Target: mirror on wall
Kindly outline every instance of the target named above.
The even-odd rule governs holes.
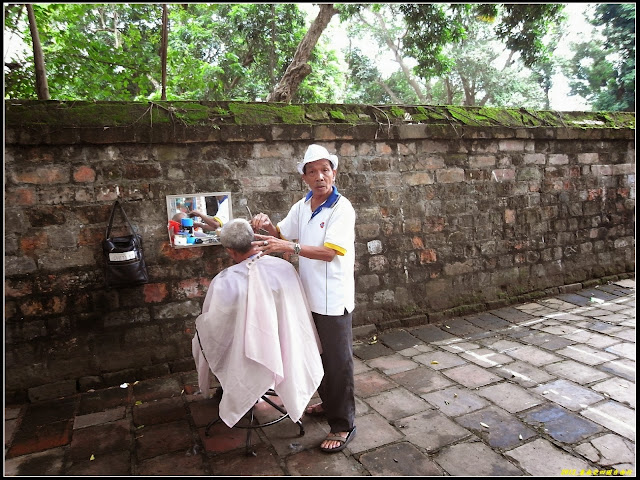
[[[210,193],[180,194],[166,196],[167,210],[167,228],[171,245],[176,248],[186,248],[215,245],[220,245],[219,235],[221,226],[233,218],[230,192],[214,192]]]

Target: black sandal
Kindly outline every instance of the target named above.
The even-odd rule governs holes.
[[[342,451],[355,436],[356,430],[355,425],[348,433],[347,437],[343,437],[337,434],[330,433],[323,442],[327,440],[332,441],[336,441],[341,443],[340,445],[334,448],[330,448],[320,447],[321,450],[328,453],[332,453]]]

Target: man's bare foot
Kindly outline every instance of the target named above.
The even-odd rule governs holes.
[[[351,431],[345,432],[329,433],[325,439],[320,445],[320,449],[325,452],[332,453],[342,451],[347,445],[354,437],[356,432],[356,428],[355,425]]]
[[[322,403],[319,403],[309,406],[305,409],[305,414],[313,416],[317,416],[324,415],[325,411],[322,406]]]
[[[340,446],[344,443],[336,440],[330,440],[329,437],[336,436],[342,437],[345,441],[349,433],[350,432],[339,432],[337,433],[329,434],[327,438],[320,444],[320,448],[327,450],[332,450]]]

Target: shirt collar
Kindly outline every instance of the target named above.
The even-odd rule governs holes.
[[[319,206],[314,210],[312,214],[312,218],[320,212],[322,208],[332,208],[340,197],[340,193],[338,192],[337,188],[334,184],[332,187],[332,192],[325,202]],[[309,191],[305,198],[305,202],[309,200],[312,196],[313,192]]]

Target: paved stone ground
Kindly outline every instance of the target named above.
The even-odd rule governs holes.
[[[206,435],[206,425],[217,416],[217,400],[198,395],[195,371],[35,404],[5,406],[5,475],[96,476],[158,475],[277,476],[550,476],[635,475],[635,383],[636,343],[635,280],[622,281],[445,321],[439,324],[381,332],[375,341],[355,343],[357,411],[357,435],[345,451],[328,455],[317,448],[329,429],[322,418],[303,417],[304,436],[290,419],[259,429],[229,428],[218,421]],[[264,401],[254,407],[256,418],[263,423],[276,418],[277,412]]]

